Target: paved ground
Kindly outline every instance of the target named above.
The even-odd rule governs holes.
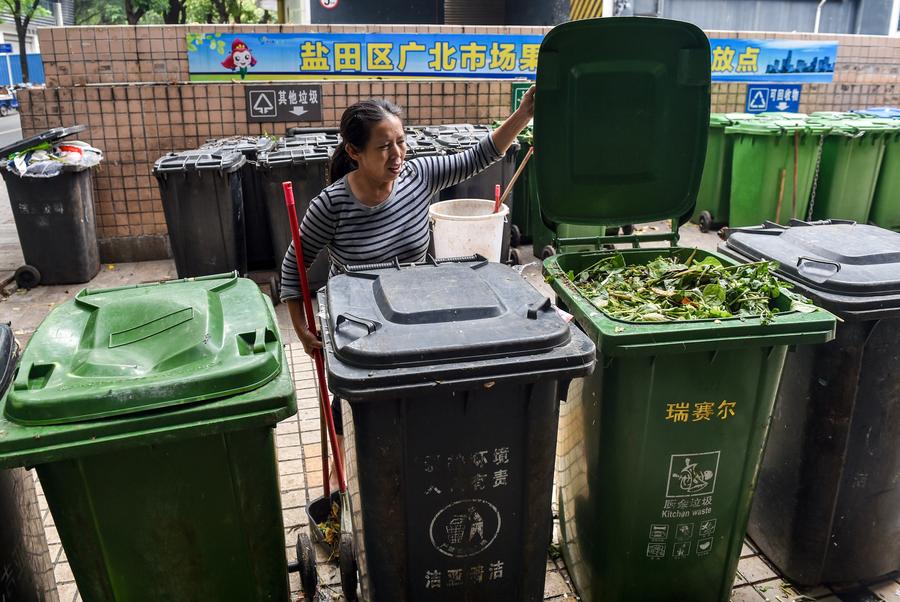
[[[312,364],[297,343],[283,305],[277,309],[283,339],[287,347],[298,398],[298,414],[277,426],[277,442],[284,524],[287,538],[286,560],[294,560],[293,542],[299,529],[307,529],[304,507],[307,501],[320,495],[322,478],[316,390]],[[900,584],[892,578],[875,584],[847,584],[830,588],[821,587],[810,590],[791,588],[748,541],[744,546],[732,598],[738,602],[821,600],[851,602],[900,601]],[[24,345],[45,315],[56,305],[72,297],[84,285],[40,287],[30,291],[15,291],[8,297],[0,296],[0,321],[11,321],[17,337]],[[171,260],[133,264],[103,265],[99,273],[87,286],[97,288],[174,278],[176,274]],[[41,492],[40,501],[62,602],[76,602],[81,600],[51,515]],[[8,203],[3,188],[0,192],[0,281],[22,262]],[[561,558],[548,558],[545,600],[577,600]],[[325,584],[326,599],[340,600],[339,577],[335,566],[328,562],[319,550],[320,578]],[[719,240],[712,234],[703,234],[693,225],[682,227],[682,245],[714,249]],[[524,277],[536,287],[551,294],[528,247],[521,247]],[[298,580],[295,574],[291,581],[295,601],[302,600]],[[648,229],[664,229],[665,223],[644,226]]]

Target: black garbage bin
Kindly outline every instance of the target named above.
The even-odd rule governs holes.
[[[875,227],[836,220],[818,225],[794,221],[792,227],[771,226],[734,230],[719,251],[744,261],[770,260],[780,262],[779,276],[794,284],[797,290],[841,318],[835,341],[817,346],[803,346],[788,354],[747,532],[763,553],[791,580],[802,584],[865,581],[900,569],[900,421],[900,234]]]
[[[58,602],[58,598],[52,564],[46,539],[33,478],[30,473],[21,468],[5,470],[0,469],[0,600],[15,602]],[[6,395],[16,366],[17,348],[9,325],[0,323],[0,400]]]
[[[20,285],[84,283],[92,279],[98,273],[100,264],[95,222],[92,171],[88,166],[52,163],[43,164],[50,169],[34,168],[22,175],[10,170],[5,160],[12,154],[32,148],[42,143],[52,143],[85,130],[82,125],[69,128],[56,128],[0,149],[0,157],[4,158],[0,171],[6,184],[14,218],[25,262],[30,268],[27,279],[21,279]]]
[[[543,601],[548,542],[551,537],[551,496],[559,405],[571,379],[588,374],[593,369],[595,346],[581,331],[565,322],[549,301],[506,265],[482,261],[392,267],[385,264],[361,266],[332,278],[318,300],[327,312],[323,325],[329,388],[341,398],[355,551],[363,597],[370,602],[436,601]]]
[[[271,231],[272,252],[275,258],[276,269],[280,271],[284,255],[291,241],[290,225],[287,218],[282,186],[284,181],[292,181],[296,201],[296,211],[298,219],[301,223],[311,200],[321,192],[328,184],[328,164],[331,148],[326,146],[293,145],[284,147],[279,147],[270,152],[260,154],[257,165]],[[322,250],[311,265],[308,273],[309,283],[313,290],[318,290],[327,280],[330,268],[330,263],[327,250]]]
[[[241,169],[241,180],[244,217],[244,225],[247,260],[247,269],[251,271],[272,269],[275,265],[270,238],[270,232],[267,214],[256,163],[259,154],[270,151],[276,144],[275,140],[267,136],[235,136],[206,142],[201,148],[206,149],[238,151],[245,156],[246,162]]]
[[[237,271],[241,274],[247,273],[247,263],[241,170],[246,162],[244,155],[234,150],[199,149],[167,154],[156,161],[152,170],[159,184],[168,231],[178,277],[183,278]]]

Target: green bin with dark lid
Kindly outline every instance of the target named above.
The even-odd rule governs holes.
[[[594,363],[594,346],[586,336],[563,319],[548,300],[508,266],[477,260],[408,266],[384,264],[358,267],[332,278],[319,298],[324,311],[323,334],[329,389],[342,399],[347,469],[355,553],[363,599],[371,602],[438,601],[504,602],[543,601],[548,544],[552,533],[551,500],[558,411],[569,381],[589,373]]]
[[[289,590],[274,441],[274,424],[296,412],[294,392],[271,303],[251,281],[228,274],[103,290],[83,290],[74,299],[55,308],[37,329],[24,352],[11,389],[0,410],[0,467],[35,466],[82,598],[85,602],[131,600],[288,600]]]
[[[713,253],[676,247],[677,234],[667,235],[672,247],[561,254],[544,261],[544,271],[562,306],[598,346],[597,368],[591,376],[573,382],[561,411],[557,468],[562,553],[582,600],[725,602],[730,597],[777,385],[789,345],[823,342],[834,336],[835,318],[825,311],[795,312],[785,302],[769,324],[759,317],[657,322],[630,322],[612,318],[578,292],[568,277],[617,252],[627,264],[642,264],[672,256],[684,261],[716,257],[726,266],[734,263]],[[622,18],[571,22],[554,28],[542,42],[537,72],[538,99],[534,121],[535,147],[554,150],[534,156],[543,220],[552,223],[609,224],[641,223],[690,215],[694,207],[706,151],[710,93],[710,45],[704,33],[694,25],[661,19]],[[657,236],[609,238],[638,245]]]

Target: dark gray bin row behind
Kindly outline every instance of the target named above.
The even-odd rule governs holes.
[[[291,240],[281,184],[285,181],[293,182],[298,220],[302,220],[312,198],[329,184],[328,161],[342,138],[334,129],[290,128],[285,137],[277,140],[267,137],[243,136],[212,140],[195,150],[167,154],[155,163],[153,171],[159,182],[173,252],[179,277],[193,277],[235,270],[242,274],[271,270],[278,279],[284,254]],[[407,158],[455,154],[469,149],[491,132],[490,126],[451,124],[407,128]],[[514,172],[518,146],[516,142],[502,160],[465,182],[442,191],[434,201],[456,198],[493,198],[496,183],[506,187]],[[317,291],[327,280],[330,264],[326,251],[322,251],[309,270],[310,285]],[[509,226],[507,222],[501,256],[509,257]],[[512,208],[512,195],[505,201]]]

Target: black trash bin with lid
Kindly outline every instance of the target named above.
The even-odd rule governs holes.
[[[0,551],[0,599],[19,602],[54,602],[58,601],[52,562],[46,540],[33,477],[30,473],[21,468],[0,470]],[[0,323],[0,401],[5,397],[16,367],[17,347],[9,325]]]
[[[247,263],[241,171],[247,160],[242,153],[227,149],[199,149],[167,154],[156,161],[153,170],[160,188],[171,246],[179,278],[194,277],[236,271],[244,275],[247,271]]]
[[[900,234],[879,227],[837,221],[815,224],[793,221],[793,228],[774,225],[734,230],[719,251],[742,261],[770,260],[780,262],[779,276],[792,283],[798,291],[841,318],[834,341],[816,346],[803,346],[788,355],[747,531],[759,548],[789,579],[804,584],[868,580],[900,569],[900,409]]]
[[[29,288],[38,284],[62,284],[87,282],[97,274],[100,266],[96,232],[93,196],[92,170],[84,165],[49,163],[34,166],[23,175],[11,171],[7,163],[9,156],[44,143],[52,143],[85,130],[81,125],[68,128],[55,128],[0,149],[3,163],[0,172],[6,184],[27,271],[17,277],[20,286]]]
[[[271,242],[276,268],[280,272],[284,256],[292,240],[289,224],[286,213],[282,183],[291,180],[297,201],[296,208],[298,223],[302,221],[312,199],[320,193],[328,184],[328,164],[331,148],[326,146],[298,145],[277,148],[271,152],[261,154],[257,165],[266,206],[271,232]],[[327,250],[322,250],[314,260],[308,272],[309,283],[314,291],[324,285],[328,277],[330,266]]]
[[[275,263],[272,253],[268,220],[261,184],[256,167],[256,162],[259,154],[270,151],[276,144],[275,140],[267,136],[235,136],[206,142],[201,148],[222,151],[227,150],[239,152],[245,156],[246,161],[241,170],[241,179],[247,262],[247,269],[251,271],[272,269]]]
[[[333,277],[318,301],[326,310],[323,333],[330,390],[343,399],[346,458],[355,548],[364,600],[376,601],[542,601],[548,547],[551,535],[550,505],[559,403],[571,379],[589,374],[593,366],[595,349],[586,336],[559,316],[549,301],[506,265],[478,261],[390,268],[383,263]]]

